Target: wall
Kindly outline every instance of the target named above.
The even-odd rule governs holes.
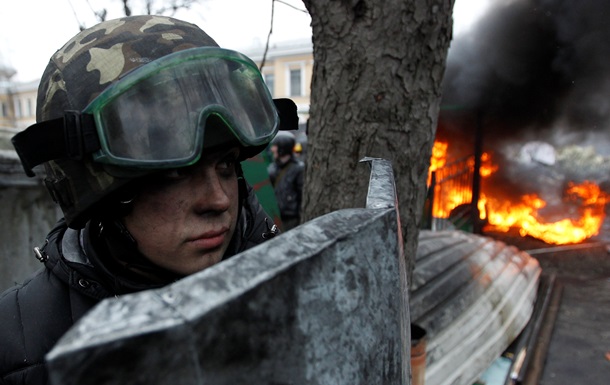
[[[0,203],[0,266],[0,292],[21,281],[30,275],[42,266],[35,257],[33,247],[43,245],[46,235],[60,216],[60,212],[49,196],[40,178],[26,178],[16,154],[12,151],[0,150]]]

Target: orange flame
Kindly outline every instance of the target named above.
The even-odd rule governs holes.
[[[499,166],[494,164],[492,164],[491,157],[488,153],[483,153],[481,156],[481,164],[480,173],[481,177],[487,177],[491,175],[498,170]],[[473,163],[474,161],[474,156],[473,158]]]
[[[453,188],[446,189],[441,187],[441,185],[436,185],[434,193],[435,199],[433,210],[433,216],[439,218],[448,218],[453,210],[457,207],[461,205],[472,201],[472,193],[471,189]],[[456,165],[454,164],[446,165],[446,159],[447,143],[437,147],[435,142],[435,147],[438,151],[435,156],[434,149],[433,152],[428,180],[428,185],[430,185],[432,171],[437,171],[441,172],[439,178],[443,180],[442,167],[451,168],[455,166],[458,168],[465,166],[471,175],[474,170],[474,157],[468,158],[464,163]],[[492,163],[491,156],[487,153],[483,153],[480,169],[480,173],[483,178],[491,175],[498,170],[498,166]],[[460,177],[465,178],[470,175],[465,171]],[[463,187],[462,182],[459,187]],[[431,165],[435,165],[434,169]]]
[[[580,184],[569,183],[565,197],[566,203],[576,204],[579,208],[579,218],[573,219],[566,218],[552,223],[546,223],[539,218],[538,210],[546,206],[546,202],[534,193],[522,196],[518,203],[496,200],[482,192],[478,204],[480,218],[488,221],[485,230],[506,232],[511,228],[517,228],[522,236],[531,236],[542,240],[550,244],[561,244],[578,243],[598,234],[605,217],[605,206],[607,202],[607,196],[595,182],[586,181]],[[455,207],[472,201],[472,192],[468,189],[451,189],[442,192],[437,185],[435,191],[436,200],[433,211],[433,215],[438,218],[447,218]],[[482,178],[487,177],[497,170],[499,166],[492,164],[490,154],[483,154],[480,174]],[[468,167],[473,171],[473,163],[472,158],[468,161]],[[445,164],[440,160],[435,160],[435,164]],[[444,150],[446,154],[446,145]],[[445,196],[436,196],[441,194]]]
[[[432,150],[432,154],[431,156],[427,184],[430,185],[432,172],[445,166],[446,160],[448,144],[447,142],[435,141]]]
[[[430,162],[430,166],[429,171],[431,172],[436,170],[446,165],[446,161],[448,144],[447,142],[435,141],[433,146],[431,159]]]

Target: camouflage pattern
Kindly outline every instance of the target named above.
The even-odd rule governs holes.
[[[156,16],[134,16],[104,22],[79,33],[54,54],[42,76],[37,99],[37,122],[62,117],[66,110],[82,110],[105,89],[116,81],[124,74],[138,67],[171,53],[195,47],[218,46],[216,42],[196,25],[168,17]],[[81,161],[61,159],[44,164],[47,174],[45,182],[55,201],[59,203],[69,226],[75,228],[84,226],[96,204],[105,197],[144,173],[139,171],[100,165],[88,159]]]

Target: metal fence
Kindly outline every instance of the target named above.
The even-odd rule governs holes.
[[[428,189],[425,218],[423,222],[423,227],[431,230],[460,229],[472,231],[472,215],[473,209],[472,205],[473,191],[474,161],[474,157],[470,156],[456,161],[436,170],[431,173],[430,182]]]

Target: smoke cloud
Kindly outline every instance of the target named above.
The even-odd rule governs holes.
[[[588,133],[606,130],[610,122],[610,23],[610,2],[605,0],[498,0],[468,33],[455,38],[450,49],[444,84],[443,105],[445,109],[480,113],[487,127],[492,124],[493,129],[485,129],[486,140],[512,138],[521,134],[533,139],[543,138],[549,140],[561,133],[580,133],[583,141]]]

